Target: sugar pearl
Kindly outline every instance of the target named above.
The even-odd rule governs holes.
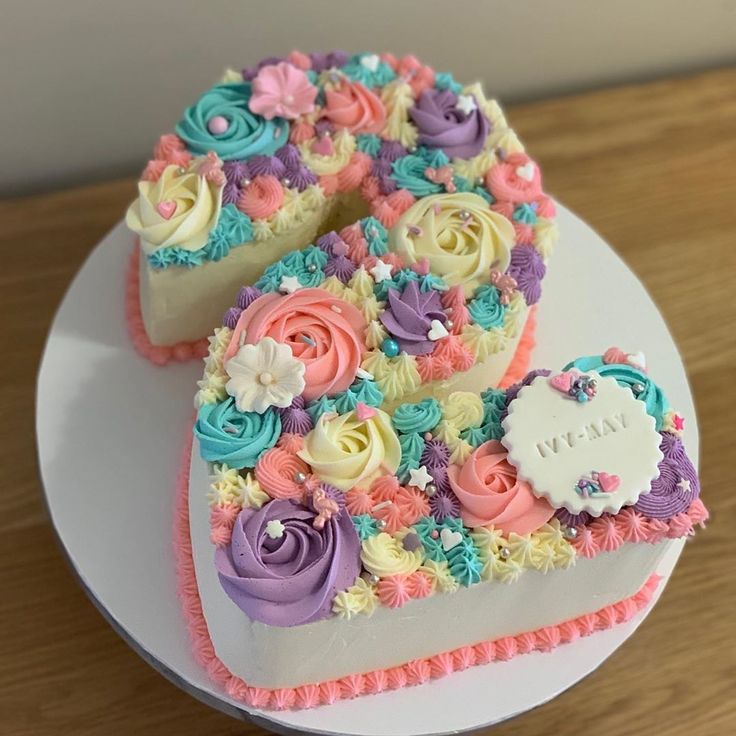
[[[294,475],[294,481],[298,484],[303,484],[306,480],[306,475],[305,473],[301,471],[297,471]]]
[[[229,127],[229,121],[224,116],[218,115],[210,119],[207,124],[207,128],[212,135],[220,135],[225,133]]]
[[[511,554],[511,550],[507,547],[502,547],[499,551],[499,555],[502,559],[507,560],[510,558]]]

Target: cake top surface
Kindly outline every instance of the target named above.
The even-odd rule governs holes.
[[[224,258],[234,246],[268,240],[291,230],[336,194],[359,192],[373,217],[385,227],[393,227],[413,204],[439,194],[475,194],[508,220],[519,242],[548,249],[554,239],[554,205],[542,190],[539,168],[528,156],[494,100],[487,98],[479,84],[461,85],[448,73],[438,73],[412,56],[366,53],[350,56],[342,52],[311,54],[293,52],[283,59],[265,59],[255,68],[229,72],[185,111],[174,132],[161,136],[139,182],[139,195],[128,211],[127,225],[140,236],[141,246],[151,268],[192,267]]]
[[[419,598],[489,581],[513,582],[528,568],[546,572],[574,564],[576,558],[614,551],[626,542],[647,543],[686,536],[708,516],[699,496],[699,480],[682,444],[684,422],[646,370],[643,356],[611,348],[602,355],[580,357],[558,371],[536,370],[508,390],[489,389],[479,394],[461,391],[388,406],[371,376],[362,376],[330,400],[319,382],[317,400],[304,398],[308,367],[287,338],[257,337],[255,344],[240,342],[236,328],[221,327],[212,338],[207,370],[222,371],[225,399],[201,402],[194,431],[202,458],[210,464],[211,540],[216,547],[215,564],[225,592],[251,619],[280,627],[371,613],[379,606],[399,607]],[[258,336],[261,307],[283,296],[258,295],[241,313]],[[350,335],[338,339],[337,363],[348,359]],[[321,382],[342,374],[343,363],[315,379]],[[333,302],[326,297],[317,307],[331,320]],[[361,315],[346,310],[342,315],[347,323]]]

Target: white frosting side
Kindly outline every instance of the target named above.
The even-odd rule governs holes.
[[[516,582],[508,585],[493,581],[411,602],[399,609],[378,608],[371,617],[360,616],[348,621],[336,617],[303,626],[280,628],[253,622],[226,596],[219,582],[213,562],[214,548],[209,540],[209,511],[203,489],[207,488],[207,466],[199,457],[196,442],[192,456],[189,493],[190,525],[194,563],[204,614],[216,654],[230,671],[251,685],[269,688],[291,687],[397,665],[463,646],[556,624],[594,611],[634,594],[655,570],[669,546],[683,544],[682,540],[666,540],[655,545],[626,543],[617,552],[600,554],[592,559],[578,559],[575,568],[555,571],[545,574],[527,570]]]

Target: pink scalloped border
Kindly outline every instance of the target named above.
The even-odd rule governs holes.
[[[228,695],[252,708],[277,710],[309,708],[363,695],[420,684],[472,666],[507,660],[515,656],[535,651],[550,651],[560,645],[629,620],[648,604],[661,578],[653,574],[636,594],[597,611],[560,624],[517,635],[463,647],[427,658],[415,660],[393,668],[352,675],[336,680],[290,688],[270,689],[252,687],[231,673],[216,655],[202,610],[193,559],[190,533],[188,500],[192,437],[190,425],[182,456],[176,486],[174,533],[177,589],[196,660],[207,672],[211,680],[223,688]]]
[[[146,332],[140,308],[140,293],[139,272],[140,250],[137,238],[128,263],[125,279],[125,316],[128,333],[133,346],[140,355],[156,365],[163,366],[171,362],[182,362],[206,357],[208,349],[208,339],[204,338],[194,341],[182,342],[169,346],[158,346],[151,343]]]

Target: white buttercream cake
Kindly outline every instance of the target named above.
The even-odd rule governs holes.
[[[331,275],[345,284],[364,257],[402,254],[407,266],[438,268],[450,287],[461,284],[468,298],[477,286],[489,283],[491,267],[518,280],[517,332],[486,340],[485,386],[498,384],[511,364],[528,309],[538,302],[547,259],[557,238],[554,203],[543,191],[539,166],[527,155],[496,101],[486,96],[479,84],[463,84],[410,56],[292,53],[282,59],[269,59],[241,72],[229,72],[185,111],[174,132],[160,138],[138,184],[139,194],[127,213],[127,225],[137,235],[139,254],[130,273],[127,309],[130,330],[137,348],[156,363],[200,353],[202,342],[243,284],[253,284],[268,267],[327,233],[351,226],[362,217],[369,225],[349,241],[345,259],[330,259],[325,273],[296,275],[303,285]],[[385,242],[380,235],[391,228],[395,236]],[[433,209],[437,196],[445,201]]]

